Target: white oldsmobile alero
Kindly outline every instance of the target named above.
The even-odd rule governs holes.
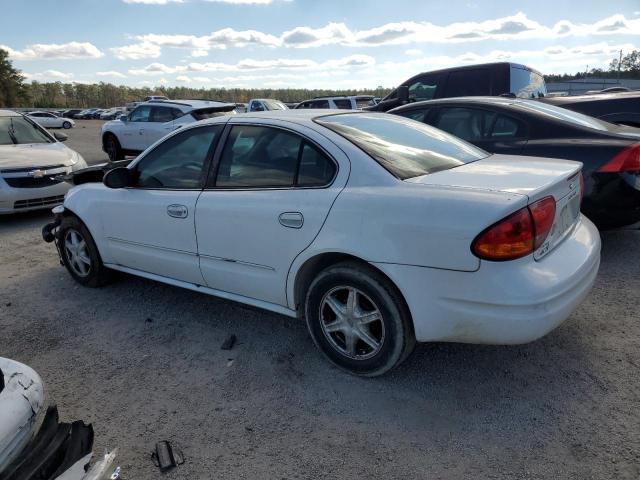
[[[102,183],[85,183],[70,190],[63,205],[54,210],[57,219],[42,230],[46,241],[58,241],[63,263],[76,281],[91,288],[105,284],[114,269],[305,319],[314,342],[334,364],[352,373],[370,376],[382,374],[402,362],[418,342],[437,341],[500,344],[528,343],[548,333],[566,319],[588,293],[597,274],[600,258],[600,237],[592,223],[580,214],[581,166],[579,162],[492,155],[442,131],[405,118],[376,113],[339,113],[323,110],[291,110],[247,114],[206,120],[186,126],[154,144],[128,166],[109,170]]]

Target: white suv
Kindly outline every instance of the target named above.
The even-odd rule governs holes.
[[[369,106],[374,105],[374,96],[359,95],[357,96],[318,97],[299,103],[295,108],[298,109],[338,109],[357,110]]]
[[[204,100],[153,100],[136,105],[134,110],[116,120],[105,123],[102,127],[102,148],[108,154],[110,162],[122,159],[127,155],[136,155],[172,131],[184,125],[200,120],[235,113],[236,104]]]

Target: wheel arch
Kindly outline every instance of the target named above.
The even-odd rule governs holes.
[[[292,287],[293,293],[293,306],[299,318],[304,315],[304,304],[306,293],[310,285],[320,272],[327,268],[340,263],[350,262],[358,264],[374,272],[378,275],[384,278],[395,291],[402,302],[402,306],[411,320],[410,324],[413,329],[413,319],[407,302],[403,294],[394,281],[384,272],[369,262],[355,255],[343,252],[335,251],[331,251],[317,254],[305,260],[295,273]]]

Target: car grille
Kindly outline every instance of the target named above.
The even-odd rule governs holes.
[[[38,188],[50,186],[55,185],[62,182],[51,177],[36,178],[30,177],[16,177],[14,178],[4,178],[5,182],[10,186],[14,188]]]
[[[41,198],[35,198],[24,200],[14,202],[14,209],[21,209],[42,206],[54,205],[63,203],[64,199],[64,195],[58,195],[56,196],[47,197]]]
[[[0,175],[7,184],[13,188],[43,188],[61,183],[61,181],[53,178],[59,175],[63,175],[69,172],[70,168],[62,164],[43,167],[35,167],[8,169],[0,170]],[[35,177],[33,173],[37,173],[42,176]]]

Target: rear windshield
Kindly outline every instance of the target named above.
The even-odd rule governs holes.
[[[544,79],[539,73],[518,67],[514,66],[510,66],[511,78],[510,92],[521,98],[538,98],[543,97],[547,94],[546,85]]]
[[[346,138],[368,154],[396,177],[406,179],[452,168],[487,157],[488,153],[464,141],[437,129],[416,121],[394,115],[369,113],[331,115],[317,118],[316,122]]]
[[[34,123],[23,117],[16,117],[11,116],[7,117],[0,117],[0,145],[27,144],[53,143],[53,139],[38,126]]]
[[[538,101],[518,101],[513,105],[519,108],[528,111],[533,112],[558,120],[571,123],[577,126],[592,128],[603,131],[607,131],[610,126],[606,123],[589,116],[575,112],[571,110],[559,107]]]
[[[263,100],[263,103],[267,106],[269,110],[287,110],[288,108],[285,104],[279,101],[273,100]]]

